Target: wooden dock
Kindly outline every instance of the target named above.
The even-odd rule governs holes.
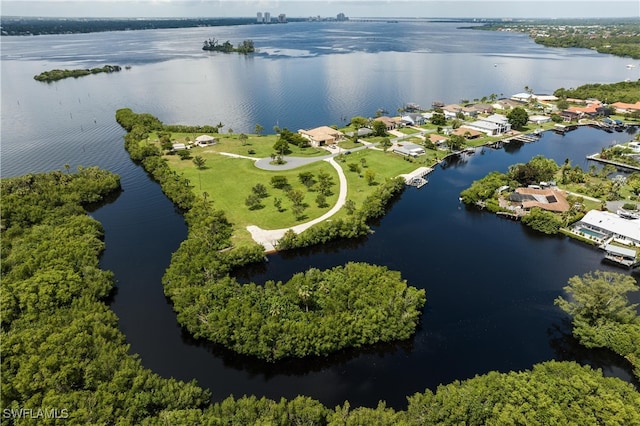
[[[587,156],[587,160],[590,160],[606,164],[610,164],[622,169],[625,169],[635,171],[640,171],[640,167],[627,164],[621,163],[614,161],[600,158],[598,153]]]
[[[399,176],[404,178],[406,184],[410,186],[414,186],[420,188],[428,183],[428,180],[424,178],[434,170],[433,168],[425,167],[421,167],[408,174],[403,174]]]
[[[531,143],[537,141],[541,138],[541,134],[537,133],[538,134],[534,133],[530,134],[523,134],[512,137],[504,140],[505,144],[513,141],[525,143]]]

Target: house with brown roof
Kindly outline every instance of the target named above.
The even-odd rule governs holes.
[[[477,113],[486,114],[491,114],[494,112],[494,108],[492,105],[484,103],[477,103],[479,104],[474,104],[469,106],[469,108],[473,110]]]
[[[484,135],[484,133],[473,129],[469,128],[463,126],[459,128],[452,131],[451,134],[453,135],[457,135],[465,137],[467,139],[474,139]]]
[[[604,106],[598,101],[588,103],[585,107],[572,106],[566,110],[572,112],[579,114],[580,118],[587,116],[592,118],[604,114]]]
[[[616,102],[612,104],[609,105],[614,108],[617,113],[630,113],[640,111],[640,101],[633,104],[621,102]]]
[[[495,109],[506,110],[520,106],[522,106],[526,104],[525,102],[518,101],[511,99],[501,99],[497,101],[491,106]]]
[[[387,116],[381,116],[376,118],[372,121],[380,121],[384,123],[386,127],[386,130],[392,130],[396,128],[398,124],[397,121]]]
[[[428,137],[429,141],[439,148],[443,148],[447,147],[447,143],[448,139],[444,136],[437,134],[429,134]]]
[[[447,118],[451,118],[456,117],[458,113],[462,113],[464,116],[469,117],[469,116],[474,117],[478,115],[478,111],[472,107],[468,107],[457,104],[452,104],[441,107]]]
[[[545,210],[555,212],[566,212],[571,208],[566,198],[566,193],[557,189],[549,188],[544,189],[532,188],[522,188],[524,187],[515,189],[515,192],[510,195],[509,200],[514,204],[526,210],[529,210],[534,207],[538,207]]]
[[[298,133],[310,141],[311,146],[316,147],[328,145],[333,145],[345,138],[344,137],[344,134],[337,130],[327,126],[321,126],[316,128],[306,130],[302,129],[299,130]]]

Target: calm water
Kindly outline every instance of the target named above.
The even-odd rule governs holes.
[[[366,240],[271,256],[269,263],[238,272],[241,280],[283,279],[310,266],[326,268],[354,260],[381,264],[401,271],[410,284],[427,289],[427,301],[421,329],[410,342],[342,353],[328,358],[266,365],[193,340],[180,330],[159,282],[173,252],[187,234],[183,220],[147,175],[130,161],[122,146],[122,131],[114,120],[115,109],[125,107],[154,114],[166,123],[211,124],[221,122],[236,132],[251,132],[258,122],[268,130],[275,125],[292,129],[339,123],[342,116],[371,115],[380,107],[393,112],[408,101],[428,106],[434,99],[447,102],[520,92],[526,85],[541,93],[591,82],[613,82],[636,77],[625,66],[630,60],[595,54],[591,51],[543,49],[521,35],[457,30],[453,24],[292,23],[285,25],[228,27],[15,38],[2,38],[1,172],[3,177],[80,165],[98,165],[121,174],[124,192],[92,214],[105,225],[107,248],[101,264],[116,273],[117,289],[112,304],[134,353],[140,354],[144,365],[165,376],[197,380],[220,400],[228,395],[256,394],[275,398],[307,394],[330,406],[349,400],[354,405],[375,406],[381,398],[399,409],[406,404],[405,395],[492,370],[524,369],[547,359],[571,359],[602,367],[606,373],[629,378],[625,363],[604,351],[586,351],[572,340],[565,316],[552,305],[568,278],[597,268],[611,269],[600,263],[600,252],[567,239],[541,237],[515,223],[467,209],[458,202],[458,194],[474,179],[540,153],[561,162],[568,157],[586,167],[583,156],[630,135],[581,129],[563,137],[547,133],[541,141],[505,152],[486,149],[436,170],[426,188],[407,190]],[[131,70],[48,84],[34,82],[33,75],[52,68],[92,67],[103,64],[131,65]],[[210,37],[235,42],[252,38],[261,53],[251,57],[201,52],[202,41]]]

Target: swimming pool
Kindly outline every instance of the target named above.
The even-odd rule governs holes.
[[[576,231],[599,239],[605,239],[606,235],[590,229],[582,227],[576,229]]]

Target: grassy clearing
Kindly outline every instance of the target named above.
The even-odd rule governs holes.
[[[351,149],[359,147],[363,146],[362,145],[361,143],[353,141],[352,139],[347,139],[343,141],[338,143],[338,146],[343,149]]]
[[[415,134],[420,132],[420,131],[413,128],[407,127],[402,127],[395,130],[398,131],[404,134],[409,135]]]
[[[388,152],[386,153],[378,150],[364,149],[343,157],[344,162],[338,160],[338,164],[343,168],[347,181],[348,190],[347,199],[353,200],[356,204],[356,208],[359,208],[364,200],[375,188],[377,184],[384,182],[385,179],[397,177],[398,175],[409,173],[420,167],[425,166],[421,161],[411,162],[405,160],[402,156]],[[365,177],[367,171],[375,172],[375,181],[374,185],[369,185]],[[358,164],[361,169],[360,174],[349,169],[351,163]],[[337,217],[346,216],[344,209],[338,213]],[[365,160],[364,167],[362,162],[363,158]]]
[[[214,201],[214,206],[225,211],[229,219],[234,225],[235,244],[250,240],[250,235],[245,229],[247,225],[256,225],[265,229],[287,228],[320,216],[325,213],[336,203],[339,190],[337,173],[331,165],[323,160],[294,170],[280,171],[267,171],[256,168],[252,160],[227,157],[219,154],[209,147],[191,149],[191,156],[199,155],[207,161],[204,169],[198,170],[191,160],[182,160],[177,156],[166,156],[171,168],[185,175],[195,187],[194,191],[200,196],[206,192],[209,199]],[[329,174],[334,178],[333,194],[326,198],[327,206],[320,208],[315,201],[318,193],[307,189],[298,179],[299,172],[310,172],[316,175],[321,171]],[[299,190],[305,194],[304,202],[307,206],[304,212],[305,216],[300,220],[296,219],[291,209],[292,204],[283,190],[274,188],[270,184],[271,176],[281,175],[286,177],[293,190]],[[245,203],[247,196],[252,193],[252,187],[261,182],[267,189],[268,196],[262,199],[262,208],[250,210]],[[277,197],[282,200],[281,212],[274,205],[274,201]]]
[[[246,135],[247,139],[243,141],[240,137],[240,134],[216,134],[214,133],[210,135],[217,139],[217,143],[206,147],[207,150],[218,152],[225,152],[252,157],[259,158],[269,157],[274,151],[273,146],[278,139],[280,135],[267,135],[261,136],[250,134]],[[312,147],[300,148],[294,145],[289,145],[290,152],[286,155],[302,157],[310,157],[328,155],[326,150]],[[201,134],[185,133],[173,133],[170,140],[182,143],[187,143],[194,140]],[[149,141],[158,141],[157,134],[150,134]]]

